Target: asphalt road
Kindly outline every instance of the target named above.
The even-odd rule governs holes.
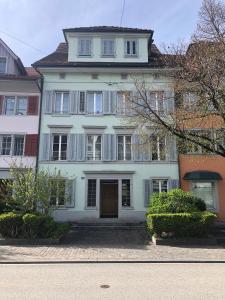
[[[125,300],[150,299],[183,299],[225,299],[225,264],[138,264],[132,263],[126,264],[121,263],[119,264],[60,264],[38,265],[0,265],[0,299],[3,300],[11,299],[15,300],[20,299],[26,300],[39,299],[43,300],[48,299],[74,299],[79,300],[86,299],[121,299]]]

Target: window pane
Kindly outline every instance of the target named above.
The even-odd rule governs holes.
[[[53,138],[53,160],[59,160],[59,142],[60,136],[58,135],[54,135]]]
[[[126,53],[129,54],[130,54],[130,41],[127,41],[126,44]]]
[[[122,206],[124,206],[129,207],[131,203],[130,202],[130,182],[129,178],[127,181],[127,179],[123,179],[122,182]]]
[[[62,160],[66,160],[67,156],[67,135],[62,135],[61,138],[61,155],[60,159]]]
[[[101,136],[89,135],[87,137],[87,150],[86,157],[87,155],[87,160],[101,160]]]
[[[0,73],[6,73],[6,58],[0,58]]]
[[[63,113],[68,113],[69,111],[69,93],[63,93]]]
[[[26,115],[27,113],[27,98],[25,97],[18,97],[17,100],[17,107],[16,114],[19,115]]]
[[[12,140],[11,136],[4,136],[3,135],[2,140],[1,155],[10,155],[11,153],[11,142]]]
[[[24,141],[24,136],[15,136],[14,143],[14,151],[13,155],[18,156],[19,156],[23,155]]]
[[[132,44],[132,54],[134,54],[135,56],[136,52],[136,41],[133,41]]]
[[[95,207],[96,205],[96,180],[94,179],[89,179],[88,182],[88,189],[87,202],[87,206],[90,207]]]
[[[159,180],[154,180],[152,181],[153,187],[153,193],[159,193],[160,191],[160,184]]]
[[[168,181],[166,180],[161,180],[161,192],[167,192],[168,190]]]
[[[96,93],[95,96],[96,97],[95,100],[95,113],[98,114],[102,113],[102,93]]]
[[[127,160],[131,160],[131,136],[125,136],[126,147],[125,150],[126,148],[125,159]]]
[[[93,114],[94,112],[94,93],[87,93],[87,106],[88,112],[89,114]]]
[[[91,54],[91,40],[89,39],[80,39],[79,42],[79,55],[86,56],[90,56]]]
[[[118,136],[118,141],[117,139],[118,143],[118,160],[124,160],[124,137],[122,136]]]
[[[14,115],[15,111],[15,97],[6,97],[5,108],[5,114],[8,115]]]
[[[61,93],[56,93],[55,104],[55,111],[56,113],[60,113],[61,111],[61,95],[62,97]]]
[[[95,139],[95,160],[101,160],[101,136],[96,136]]]
[[[207,208],[215,208],[214,188],[214,187],[212,182],[194,182],[192,186],[193,192],[196,196],[202,199],[206,204]]]
[[[110,56],[114,55],[114,40],[103,40],[103,52],[102,50],[103,55]]]

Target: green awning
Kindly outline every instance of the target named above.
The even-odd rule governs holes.
[[[188,180],[222,180],[222,178],[220,174],[216,172],[206,171],[192,171],[194,172],[189,172],[185,174],[183,179]]]

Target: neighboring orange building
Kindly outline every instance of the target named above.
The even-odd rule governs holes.
[[[225,221],[225,158],[219,156],[213,155],[189,154],[180,154],[179,157],[180,178],[181,188],[185,191],[191,191],[205,201],[208,208],[210,210],[217,212],[219,220]]]

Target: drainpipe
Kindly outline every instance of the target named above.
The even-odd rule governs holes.
[[[35,170],[37,174],[38,169],[39,155],[39,151],[40,151],[39,147],[40,143],[40,139],[41,123],[42,108],[43,94],[43,86],[44,82],[42,74],[36,69],[35,69],[40,75],[40,84],[37,84],[40,91],[40,97],[39,112],[39,116],[38,133],[37,150],[36,163]]]

